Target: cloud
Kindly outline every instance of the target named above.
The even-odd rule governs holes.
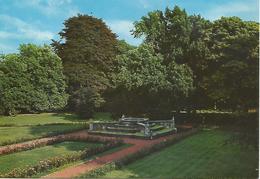
[[[29,39],[38,42],[43,42],[48,41],[53,38],[54,38],[54,33],[47,31],[41,30],[37,27],[27,23],[18,18],[6,15],[1,15],[0,13],[0,20],[4,25],[7,30],[8,28],[8,31],[0,31],[0,39],[8,39],[6,38],[13,39]]]
[[[242,13],[249,13],[253,11],[254,11],[255,5],[254,3],[252,6],[252,4],[244,2],[228,2],[228,3],[216,6],[215,6],[212,8],[208,9],[208,11],[204,14],[206,18],[210,19],[211,20],[215,20],[220,18],[223,16],[235,16]]]
[[[16,0],[15,3],[16,6],[22,8],[31,8],[36,9],[36,10],[44,15],[51,17],[55,16],[59,16],[64,15],[62,16],[68,17],[72,15],[74,15],[80,12],[78,8],[70,2],[72,2],[72,0],[23,0],[22,4],[20,0]]]
[[[143,7],[144,8],[146,9],[150,7],[150,2],[149,4],[148,0],[139,0],[139,2]]]
[[[139,45],[142,41],[142,39],[135,39],[133,35],[132,35],[130,31],[133,29],[134,29],[133,21],[125,20],[105,20],[105,21],[112,31],[118,35],[119,39],[123,39],[130,43],[130,44],[135,45]]]
[[[16,47],[9,45],[1,43],[0,44],[0,56],[2,54],[9,53],[13,53],[16,51],[13,51],[17,48]]]

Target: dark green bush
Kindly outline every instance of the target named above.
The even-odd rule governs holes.
[[[177,113],[179,114],[175,114],[175,119],[177,124],[192,123],[190,124],[197,125],[216,125],[221,126],[240,125],[246,123],[252,124],[252,126],[258,125],[258,113]]]

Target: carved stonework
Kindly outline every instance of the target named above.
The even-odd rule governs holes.
[[[171,127],[174,128],[175,128],[175,124],[174,115],[172,118],[172,123]]]
[[[145,128],[144,130],[144,134],[145,136],[149,136],[150,135],[150,131],[149,124],[145,124],[144,126]]]
[[[90,123],[89,127],[89,131],[90,129],[92,131],[94,128],[93,123]]]

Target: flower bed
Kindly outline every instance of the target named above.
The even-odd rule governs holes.
[[[89,157],[103,152],[112,148],[117,147],[123,144],[124,143],[120,140],[112,140],[106,139],[99,137],[76,137],[60,136],[55,142],[67,141],[69,140],[76,141],[97,142],[105,144],[102,146],[92,148],[88,148],[82,151],[78,152],[74,154],[58,157],[55,157],[40,161],[38,164],[31,166],[27,166],[19,168],[16,168],[9,172],[0,174],[0,178],[7,178],[26,177],[30,177],[40,172],[42,172],[53,168],[62,166],[62,165]]]

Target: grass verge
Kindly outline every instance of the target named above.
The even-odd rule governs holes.
[[[225,142],[233,135],[228,131],[212,130],[210,131],[203,131],[178,143],[146,157],[129,164],[130,165],[125,166],[120,169],[105,173],[101,178],[185,178],[189,177],[216,178],[256,178],[258,174],[256,170],[258,167],[258,152],[253,147],[243,148],[237,144],[232,144]]]

